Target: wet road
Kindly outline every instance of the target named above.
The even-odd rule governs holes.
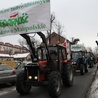
[[[90,86],[95,75],[95,72],[96,68],[94,67],[90,69],[89,68],[89,72],[82,76],[81,77],[80,73],[76,72],[78,73],[75,73],[74,81],[74,85],[73,86],[68,88],[67,87],[63,87],[62,85],[61,94],[59,98],[84,98],[86,93],[87,93],[88,89]],[[6,86],[2,87],[1,85],[0,90],[0,98],[33,98],[31,97],[38,98],[51,98],[48,93],[47,87],[43,86],[45,87],[32,87],[31,92],[30,90],[30,94],[22,96],[19,94],[17,92],[15,88],[15,86]]]

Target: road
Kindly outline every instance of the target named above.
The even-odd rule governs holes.
[[[74,85],[73,86],[68,88],[66,87],[64,87],[62,86],[61,94],[59,98],[85,98],[85,94],[87,93],[89,86],[90,88],[90,84],[91,84],[93,79],[95,75],[95,72],[96,68],[94,67],[90,69],[89,68],[89,72],[82,76],[77,72],[78,73],[75,73],[74,81]],[[32,87],[31,92],[30,90],[30,94],[23,96],[19,95],[16,90],[15,87],[16,86],[6,86],[2,87],[1,85],[0,90],[0,98],[24,98],[22,97],[26,98],[30,98],[34,97],[35,98],[51,98],[48,94],[48,92],[47,87],[43,86],[45,87]]]

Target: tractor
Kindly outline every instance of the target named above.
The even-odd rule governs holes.
[[[41,38],[43,42],[43,44],[36,48],[32,45],[29,35],[25,34],[19,34],[24,38],[25,38],[29,46],[30,50],[31,57],[32,61],[32,63],[30,63],[24,66],[24,70],[17,75],[16,82],[16,89],[18,93],[23,94],[27,94],[29,93],[32,86],[42,86],[45,82],[49,91],[49,95],[54,98],[58,98],[60,94],[62,83],[65,86],[69,87],[73,85],[74,77],[73,68],[70,60],[67,59],[67,54],[66,47],[58,44],[54,45],[47,45],[46,39],[44,34],[41,32],[37,32],[37,33]]]
[[[91,68],[95,65],[93,64],[96,64],[96,58],[93,53],[88,51],[86,54],[87,59],[89,67],[90,68]]]
[[[85,47],[79,44],[80,45],[76,44],[78,45],[72,45],[71,48],[71,58],[73,59],[71,59],[74,70],[75,73],[77,70],[80,70],[80,74],[83,75],[85,75],[83,74],[88,72],[88,62],[86,56],[86,54]]]

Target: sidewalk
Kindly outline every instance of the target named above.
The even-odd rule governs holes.
[[[98,71],[97,69],[96,74],[94,80],[92,83],[91,87],[90,87],[88,92],[86,96],[86,98],[98,98]]]

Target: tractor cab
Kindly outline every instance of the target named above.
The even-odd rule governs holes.
[[[62,70],[58,68],[60,67],[58,66],[62,66],[62,63],[59,62],[65,62],[66,60],[66,64],[68,62],[67,57],[66,47],[64,47],[60,45],[56,44],[58,45],[52,45],[48,46],[48,47],[50,58],[49,57],[45,48],[46,47],[41,46],[37,48],[37,55],[39,62],[40,66],[42,63],[42,62],[46,62],[48,67],[48,65],[52,67],[50,68],[53,69]]]
[[[74,51],[76,52],[72,51],[72,56],[71,54],[72,60],[73,65],[75,62],[75,65],[77,61],[78,62],[78,64],[80,59],[85,57],[85,53],[81,51]],[[82,61],[81,63],[83,63]]]

